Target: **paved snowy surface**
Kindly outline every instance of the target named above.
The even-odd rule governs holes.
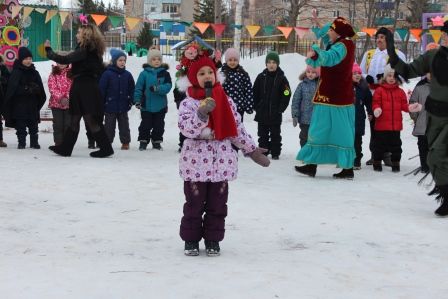
[[[411,136],[411,123],[406,115],[402,137],[404,150],[401,173],[393,174],[388,167],[378,174],[364,164],[353,181],[333,180],[331,174],[339,170],[331,166],[319,167],[316,179],[303,177],[293,171],[298,145],[298,128],[292,128],[289,108],[285,115],[282,130],[284,148],[279,161],[273,161],[267,170],[240,156],[239,178],[230,184],[229,215],[226,221],[226,237],[221,244],[222,254],[219,258],[206,258],[202,246],[199,258],[183,256],[183,244],[178,234],[183,202],[183,185],[178,173],[176,109],[170,93],[170,105],[167,117],[164,150],[139,152],[136,140],[140,114],[133,108],[130,114],[133,140],[130,151],[121,151],[117,135],[114,145],[116,153],[111,159],[93,159],[89,157],[85,135],[81,133],[71,158],[57,157],[46,148],[53,143],[51,133],[40,132],[41,150],[17,150],[15,130],[4,130],[4,139],[9,148],[0,149],[1,188],[0,199],[0,298],[14,299],[85,298],[104,299],[127,298],[421,298],[448,298],[447,220],[437,218],[432,214],[437,204],[424,194],[430,190],[416,184],[417,178],[402,176],[417,166],[417,159],[407,159],[417,154],[416,138]],[[294,90],[303,67],[303,58],[298,55],[282,55],[281,62]],[[253,79],[263,69],[264,57],[242,62]],[[136,77],[140,71],[141,59],[130,58],[128,67]],[[252,136],[256,136],[256,123],[246,115],[245,123]],[[39,63],[38,67],[45,82],[48,75],[49,63]],[[364,139],[364,154],[368,157],[368,132]],[[45,130],[51,127],[50,122],[42,122],[39,129]]]

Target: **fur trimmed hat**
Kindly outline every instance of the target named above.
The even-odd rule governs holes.
[[[349,38],[354,37],[356,33],[354,31],[352,26],[349,21],[344,18],[340,17],[337,17],[333,22],[331,26],[331,27],[337,34],[343,38]]]
[[[157,49],[150,49],[148,52],[147,57],[147,61],[150,66],[152,58],[159,57],[161,61],[162,62],[163,62],[163,58],[161,52]]]

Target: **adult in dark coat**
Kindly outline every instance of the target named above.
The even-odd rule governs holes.
[[[26,46],[19,49],[18,59],[15,60],[12,73],[9,80],[3,108],[3,114],[5,118],[5,126],[15,128],[18,139],[18,149],[24,149],[26,145],[27,127],[30,137],[30,145],[32,148],[39,149],[38,138],[38,124],[40,121],[40,111],[46,100],[46,95],[40,75],[32,63],[32,54]]]
[[[80,27],[76,36],[77,37],[78,45],[74,51],[65,56],[56,54],[51,48],[49,40],[45,42],[45,48],[48,58],[60,64],[72,64],[72,71],[73,83],[70,92],[70,113],[72,117],[71,127],[66,131],[62,144],[48,147],[54,152],[62,156],[70,156],[77,139],[80,129],[79,124],[82,117],[86,123],[98,145],[100,150],[90,153],[90,156],[100,158],[112,155],[114,151],[102,125],[103,111],[103,102],[98,83],[100,76],[104,69],[102,57],[105,50],[105,44],[104,39],[97,27],[89,24]]]
[[[0,54],[0,147],[7,147],[7,145],[3,140],[3,124],[2,117],[3,113],[2,110],[4,102],[4,98],[6,91],[7,87],[7,83],[10,76],[10,72],[9,71],[4,63],[3,57]]]

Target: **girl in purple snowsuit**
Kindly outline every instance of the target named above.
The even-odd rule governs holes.
[[[262,154],[267,150],[257,148],[252,138],[246,131],[241,121],[234,103],[225,93],[221,85],[216,79],[216,68],[212,60],[205,56],[201,56],[188,64],[187,76],[178,83],[179,88],[186,90],[187,96],[180,104],[178,125],[183,135],[187,137],[182,148],[180,159],[180,175],[184,181],[184,191],[186,198],[180,228],[180,236],[185,242],[185,255],[199,255],[199,241],[204,238],[206,250],[208,256],[219,255],[220,250],[219,243],[224,237],[224,224],[227,213],[228,181],[234,180],[237,175],[237,152],[232,148],[232,144],[240,148],[245,155],[250,157],[257,163],[265,167],[269,166],[269,159]],[[210,85],[207,95],[205,90],[206,82]]]

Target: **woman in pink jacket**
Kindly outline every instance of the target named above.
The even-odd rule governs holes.
[[[70,126],[71,118],[69,112],[69,94],[72,82],[69,75],[71,68],[67,65],[57,64],[52,67],[52,72],[48,79],[48,84],[50,95],[49,104],[49,108],[51,108],[53,117],[53,136],[55,145],[58,145],[62,143],[65,130]]]
[[[214,63],[209,57],[202,56],[189,63],[187,74],[178,85],[179,89],[186,91],[187,97],[180,104],[178,125],[182,133],[186,138],[180,156],[180,175],[184,181],[184,192],[186,197],[180,229],[180,236],[185,242],[185,254],[192,256],[199,254],[199,241],[204,238],[207,255],[212,256],[219,255],[220,250],[219,243],[224,237],[224,221],[227,214],[228,182],[235,179],[237,175],[237,152],[232,148],[232,144],[241,149],[244,154],[250,157],[257,163],[265,167],[269,166],[269,159],[264,155],[265,149],[257,148],[252,138],[246,131],[234,103],[225,93],[220,83],[216,79],[216,68]],[[209,85],[207,93],[205,87]]]

